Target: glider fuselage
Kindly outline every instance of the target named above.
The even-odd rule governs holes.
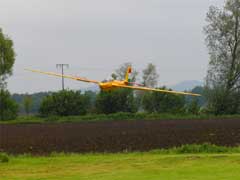
[[[100,88],[103,90],[112,90],[117,88],[119,88],[115,86],[119,85],[128,85],[128,82],[126,81],[121,81],[116,80],[112,81],[104,82],[99,83]]]

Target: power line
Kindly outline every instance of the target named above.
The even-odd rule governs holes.
[[[64,72],[64,68],[69,68],[69,64],[56,64],[56,68],[60,69],[59,68],[61,69],[62,77],[62,90],[64,90],[64,76],[63,78]]]

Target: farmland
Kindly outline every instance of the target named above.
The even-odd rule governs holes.
[[[34,180],[38,179],[45,180],[70,180],[77,179],[100,180],[118,180],[122,179],[126,180],[141,179],[155,180],[160,179],[178,180],[203,179],[210,180],[219,179],[230,179],[232,180],[240,178],[240,173],[238,169],[240,168],[240,154],[199,154],[177,155],[176,154],[168,155],[149,152],[147,153],[113,154],[91,154],[79,155],[75,154],[69,155],[65,155],[59,154],[48,157],[34,157],[28,156],[10,157],[10,163],[0,163],[0,180]]]
[[[15,154],[31,153],[40,155],[55,152],[80,153],[99,152],[118,152],[147,151],[155,149],[168,148],[176,147],[187,144],[197,144],[208,143],[225,146],[239,146],[240,142],[240,123],[239,119],[216,119],[196,120],[138,120],[124,121],[116,120],[112,121],[90,122],[66,123],[25,124],[4,124],[0,125],[1,138],[0,141],[0,149],[8,153]]]

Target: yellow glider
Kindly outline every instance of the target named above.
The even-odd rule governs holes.
[[[101,89],[104,90],[112,90],[118,88],[125,88],[137,90],[150,91],[154,91],[163,93],[167,93],[183,95],[198,96],[202,96],[199,94],[190,93],[186,92],[182,92],[172,91],[168,90],[151,88],[147,87],[137,86],[131,86],[128,80],[129,74],[130,72],[131,74],[131,67],[128,67],[125,78],[125,80],[120,81],[116,80],[105,82],[101,82],[84,78],[74,76],[58,74],[57,73],[47,72],[35,70],[29,69],[25,69],[25,70],[37,73],[45,74],[53,76],[62,77],[79,81],[81,81],[89,83],[93,83],[98,84]]]

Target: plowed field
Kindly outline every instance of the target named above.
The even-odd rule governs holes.
[[[166,120],[136,121],[116,121],[94,122],[72,123],[52,124],[0,125],[0,149],[6,152],[16,154],[24,153],[41,154],[46,154],[52,152],[107,152],[136,151],[145,151],[162,148],[168,148],[182,145],[195,143],[200,144],[207,142],[218,145],[232,146],[236,146],[240,145],[240,120],[233,120],[230,119],[226,120]]]

